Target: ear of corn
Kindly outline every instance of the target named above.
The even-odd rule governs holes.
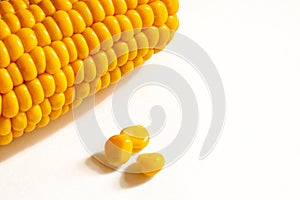
[[[117,82],[126,74],[141,65],[155,53],[161,50],[173,38],[173,33],[178,27],[179,23],[176,14],[178,10],[178,0],[5,0],[0,2],[0,145],[9,144],[13,139],[21,136],[26,132],[30,132],[39,127],[44,127],[51,121],[66,113],[70,109],[80,105],[83,99]]]

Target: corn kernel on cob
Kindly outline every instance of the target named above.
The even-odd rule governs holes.
[[[81,103],[83,99],[114,83],[118,82],[121,77],[142,64],[154,54],[159,51],[172,39],[173,33],[178,27],[179,23],[176,14],[178,10],[178,0],[2,0],[0,4],[0,133],[0,145],[9,144],[12,140],[34,130],[39,127],[44,127],[52,120],[56,119]]]

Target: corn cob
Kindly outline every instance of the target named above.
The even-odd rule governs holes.
[[[13,139],[21,136],[25,133],[47,125],[50,121],[56,119],[81,103],[83,99],[114,83],[118,82],[120,78],[135,68],[141,65],[155,53],[160,51],[172,38],[174,32],[178,27],[179,23],[176,14],[178,10],[178,0],[5,0],[0,2],[0,145],[9,144]]]

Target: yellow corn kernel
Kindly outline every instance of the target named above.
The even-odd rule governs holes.
[[[115,10],[112,0],[99,0],[105,11],[105,15],[108,16],[113,16],[115,14]]]
[[[160,0],[166,5],[169,15],[174,15],[178,12],[179,6],[179,1],[177,0]]]
[[[51,120],[55,120],[56,119],[61,115],[62,110],[60,107],[60,109],[52,111],[50,115],[49,116]]]
[[[138,49],[137,44],[135,38],[133,38],[128,41],[127,42],[128,47],[129,51],[129,55],[128,60],[134,60],[137,56]]]
[[[0,1],[0,14],[3,15],[7,14],[8,13],[14,13],[15,11],[12,5],[7,1]]]
[[[31,95],[33,103],[33,105],[37,105],[43,102],[44,100],[44,92],[41,84],[39,80],[37,78],[29,82],[26,82],[26,85]]]
[[[34,4],[38,4],[43,0],[28,0],[30,1],[30,3]]]
[[[16,33],[21,27],[21,26],[20,22],[18,18],[15,14],[11,13],[7,13],[9,14],[5,14],[2,19],[3,19],[8,26],[9,26],[10,30],[12,33]]]
[[[39,75],[38,78],[42,86],[44,91],[45,97],[49,97],[53,95],[55,93],[56,87],[55,81],[52,75],[47,74],[49,73],[46,73]]]
[[[11,132],[9,134],[2,136],[0,136],[0,145],[6,145],[10,143],[13,139],[13,136]]]
[[[0,33],[0,40],[1,40],[10,35],[11,33],[11,32],[8,25],[3,21],[4,20],[0,18],[0,28],[1,26]]]
[[[32,99],[28,89],[25,83],[14,88],[15,93],[17,97],[19,104],[19,108],[21,112],[25,112],[29,110],[32,106]]]
[[[6,68],[12,80],[13,84],[13,86],[17,86],[23,83],[23,81],[24,81],[21,73],[19,69],[15,63],[12,63]],[[0,81],[1,83],[3,82],[1,81]]]
[[[87,5],[92,14],[94,22],[94,23],[103,21],[103,20],[105,17],[105,13],[104,9],[98,0],[86,0],[85,2]]]
[[[149,49],[147,54],[144,56],[143,55],[143,60],[146,61],[150,59],[154,53],[154,49]]]
[[[71,9],[72,9],[72,3],[68,0],[52,0],[53,5],[54,5],[57,10],[63,10],[67,11]]]
[[[63,115],[67,113],[69,111],[70,107],[68,105],[64,105],[61,110],[61,115]]]
[[[115,15],[125,14],[127,10],[128,10],[127,5],[125,0],[112,0],[112,1],[114,5],[115,11]]]
[[[15,11],[18,11],[20,9],[26,9],[27,8],[27,4],[23,1],[17,0],[9,0],[9,3],[13,6]]]
[[[69,87],[64,93],[65,97],[65,105],[69,105],[74,101],[75,95],[75,91],[73,87]]]
[[[51,46],[56,53],[60,60],[61,66],[62,67],[64,67],[68,65],[69,63],[69,55],[68,50],[64,43],[61,41],[55,41],[51,43]]]
[[[138,126],[134,126],[128,127],[123,129],[120,133],[121,134],[127,135],[129,137],[133,144],[133,151],[136,152],[140,151],[145,148],[148,144],[150,139],[150,136],[147,130],[147,129],[140,125],[136,125]]]
[[[126,0],[127,6],[129,10],[132,10],[136,8],[138,4],[138,0]]]
[[[81,83],[84,79],[84,65],[82,60],[76,60],[75,62],[71,63],[71,66],[74,72],[75,76],[75,84],[77,84]]]
[[[69,55],[69,59],[70,63],[74,62],[77,58],[78,56],[76,47],[72,39],[67,37],[68,38],[64,38],[62,41],[65,45],[68,51]]]
[[[50,74],[54,74],[58,72],[61,67],[61,63],[59,58],[58,56],[52,47],[48,46],[44,47],[44,50],[46,58],[46,72]]]
[[[141,32],[139,33],[138,33],[135,37],[137,44],[138,50],[137,57],[141,57],[145,56],[148,52],[149,48],[149,44],[147,36],[142,32]]]
[[[164,166],[165,162],[164,156],[158,153],[146,153],[138,156],[137,161],[137,163],[139,167],[140,172],[149,177],[156,175]]]
[[[128,60],[129,56],[129,50],[127,44],[124,42],[118,42],[114,44],[113,48],[116,54],[117,58],[117,66],[121,66],[125,64]]]
[[[62,70],[66,77],[67,82],[67,86],[70,87],[74,85],[75,77],[74,79],[75,75],[74,72],[71,66],[69,65],[63,68],[62,69]]]
[[[0,116],[0,136],[4,136],[10,133],[11,129],[11,120],[8,118],[6,118],[2,116]]]
[[[149,1],[150,0],[138,0],[138,5],[147,4]]]
[[[1,82],[0,92],[1,94],[5,94],[11,91],[13,87],[13,83],[11,78],[7,70],[3,68],[0,68],[0,84]]]
[[[116,18],[120,26],[121,32],[121,38],[123,41],[127,41],[131,39],[132,37],[133,39],[134,33],[133,27],[129,19],[126,15],[117,15]]]
[[[43,48],[39,46],[37,46],[37,47],[33,49],[30,53],[30,55],[35,64],[38,74],[41,74],[45,72],[46,68],[46,56]]]
[[[65,103],[65,98],[64,93],[62,93],[56,94],[58,93],[55,94],[49,98],[50,103],[52,108],[52,110],[58,110],[62,108],[62,107]]]
[[[113,84],[117,82],[121,79],[122,73],[121,75],[121,71],[119,67],[117,67],[112,71],[111,70],[110,74],[111,79],[110,77],[111,84]]]
[[[101,89],[103,89],[109,86],[110,82],[111,77],[110,79],[110,73],[108,72],[104,74],[101,78],[102,86],[101,84]]]
[[[15,117],[11,119],[11,123],[14,130],[19,131],[21,131],[25,129],[27,125],[27,117],[25,113],[23,112],[19,112]]]
[[[82,34],[84,37],[88,45],[89,49],[90,55],[94,55],[95,53],[99,52],[100,48],[100,42],[97,36],[97,35],[92,28],[88,27],[89,28],[86,28],[84,32]]]
[[[36,124],[32,123],[29,122],[27,125],[27,126],[24,131],[27,133],[34,131],[36,127]]]
[[[11,91],[3,95],[2,96],[2,115],[7,118],[11,118],[16,116],[18,114],[19,110],[19,105],[18,100],[14,91],[12,89]]]
[[[32,14],[29,10],[25,9],[19,9],[18,11],[17,9],[16,15],[18,18],[21,24],[21,27],[24,28],[32,28],[35,24],[36,23],[35,20],[34,16]]]
[[[106,17],[103,21],[103,22],[106,26],[110,32],[112,36],[114,41],[116,41],[120,40],[121,36],[121,31],[120,26],[117,19],[115,19],[117,18],[113,16],[110,16]]]
[[[37,70],[33,60],[29,54],[28,53],[24,53],[17,61],[16,63],[22,75],[24,80],[26,81],[30,81],[36,78],[37,76]]]
[[[84,72],[85,76],[84,80],[85,82],[89,82],[93,81],[96,77],[96,66],[94,61],[92,57],[90,56],[84,60]]]
[[[111,137],[110,137],[106,143],[105,144],[105,154],[106,158],[109,163],[110,164],[114,166],[121,166],[121,165],[126,163],[130,158],[130,157],[132,154],[133,145],[132,142],[128,136],[124,135],[116,135]]]
[[[109,65],[108,67],[108,71],[112,71],[116,68],[118,63],[117,62],[117,56],[114,50],[112,49],[108,49],[110,50],[106,51],[106,53],[108,60]]]
[[[151,7],[153,11],[154,15],[154,26],[158,26],[157,27],[161,26],[166,23],[166,22],[168,18],[168,12],[167,8],[164,3],[161,2],[161,1],[157,1],[149,4]]]
[[[44,12],[46,15],[47,16],[52,16],[55,12],[56,10],[54,6],[51,1],[52,0],[42,0],[38,5]]]
[[[95,64],[96,66],[96,77],[98,78],[105,74],[108,70],[108,59],[106,53],[102,51],[101,51],[96,54],[92,56]]]
[[[86,41],[84,37],[80,34],[76,34],[72,36],[72,40],[73,40],[77,50],[79,60],[80,59],[84,59],[88,57],[89,53],[89,49]]]
[[[82,102],[84,100],[80,99],[75,99],[71,105],[69,106],[73,109],[74,109],[78,107]]]
[[[136,10],[139,14],[142,20],[143,26],[144,27],[149,27],[153,25],[154,21],[154,14],[151,7],[147,4],[142,4],[144,5],[139,5],[136,9]]]
[[[48,116],[43,116],[41,120],[40,121],[40,122],[35,126],[40,128],[44,127],[49,124],[50,120],[50,117]]]
[[[134,29],[135,34],[136,33],[140,32],[143,26],[143,23],[141,17],[137,11],[135,10],[129,10],[125,15],[128,17]]]
[[[58,41],[62,40],[63,36],[61,31],[60,30],[60,29],[57,24],[52,17],[47,17],[43,20],[42,24],[43,23],[49,34],[52,41]]]
[[[3,42],[0,39],[0,59],[1,57],[0,62],[0,68],[2,68],[7,67],[10,63],[10,57],[8,52]]]
[[[120,68],[122,75],[123,76],[128,73],[134,69],[134,65],[132,61],[128,61],[125,65],[121,66],[120,67]]]
[[[69,10],[68,13],[72,23],[74,32],[75,34],[77,33],[81,33],[85,30],[86,26],[85,22],[81,15],[75,10],[71,9],[73,10]]]
[[[35,34],[33,30],[29,28],[21,28],[17,33],[17,35],[20,39],[21,40],[24,47],[24,51],[27,53],[29,52],[37,46],[38,42],[38,41]]]
[[[50,45],[51,41],[51,39],[49,34],[45,26],[41,23],[38,23],[34,25],[32,29],[35,33],[38,41],[38,45],[42,47],[49,45]]]
[[[32,123],[36,124],[39,123],[42,118],[42,111],[39,105],[35,105],[31,107],[26,113],[27,118],[28,122],[28,123]]]
[[[70,17],[66,11],[60,10],[54,13],[53,18],[57,24],[61,31],[63,35],[63,37],[71,37],[73,34],[73,25]]]
[[[72,9],[76,10],[83,18],[83,19],[85,22],[86,26],[88,26],[92,25],[93,21],[93,17],[91,12],[90,11],[88,7],[85,3],[86,2],[80,1],[77,2],[73,4],[73,8]]]
[[[145,63],[144,62],[144,61],[143,57],[138,57],[133,60],[133,61],[135,68],[140,66]]]
[[[24,133],[24,130],[16,131],[18,130],[12,130],[12,132],[13,138],[17,138],[21,137]]]
[[[97,78],[88,84],[90,84],[89,88],[90,86],[90,92],[89,96],[91,96],[95,94],[101,87],[101,85],[102,83],[100,78]]]
[[[40,105],[39,103],[42,113],[43,117],[44,117],[48,116],[51,112],[52,110],[50,102],[48,98],[46,98]]]
[[[46,16],[43,10],[38,5],[32,4],[28,7],[28,9],[32,14],[34,17],[36,22],[39,23],[37,22],[42,22]]]
[[[53,77],[55,81],[56,88],[55,92],[58,93],[63,93],[67,88],[67,79],[63,71],[61,70],[58,71],[58,72],[53,75]]]
[[[165,24],[166,24],[169,29],[174,31],[178,29],[179,25],[179,20],[177,16],[178,15],[172,15],[168,17],[168,19]]]
[[[157,45],[156,49],[160,50],[164,48],[167,44],[169,40],[170,36],[170,32],[169,28],[165,25],[164,25],[160,27],[159,30],[160,34],[159,41]]]
[[[88,83],[80,83],[82,84],[75,85],[75,95],[77,99],[82,99],[86,98],[89,94],[90,92],[90,88]]]
[[[150,27],[145,29],[144,28],[143,32],[146,36],[148,40],[149,44],[149,48],[153,48],[156,47],[159,41],[159,37],[160,37],[159,33],[159,29],[155,27]]]
[[[24,52],[24,48],[21,41],[17,35],[13,34],[9,35],[11,36],[6,37],[3,41],[5,45],[10,56],[11,61],[13,61],[13,62],[20,58],[23,54]]]
[[[106,50],[110,49],[113,45],[113,41],[112,36],[110,32],[107,27],[103,23],[99,22],[92,25],[92,29],[94,30],[97,35],[99,39],[101,44],[101,48],[102,50]]]

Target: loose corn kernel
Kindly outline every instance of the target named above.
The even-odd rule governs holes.
[[[136,152],[140,151],[145,148],[148,144],[150,139],[150,136],[147,130],[147,129],[140,125],[136,125],[138,126],[134,126],[128,127],[123,129],[120,133],[121,134],[127,135],[129,137],[133,144],[133,151]]]
[[[156,175],[164,166],[165,162],[164,156],[158,153],[146,153],[138,156],[137,161],[137,163],[139,167],[140,172],[149,177]]]
[[[110,164],[114,166],[120,166],[125,163],[129,160],[132,153],[133,147],[133,146],[132,142],[128,136],[124,135],[116,135],[111,137],[110,137],[105,144],[105,152],[106,158],[109,163]]]

